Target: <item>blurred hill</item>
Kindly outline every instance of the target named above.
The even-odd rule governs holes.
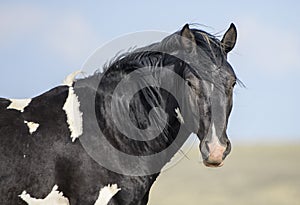
[[[180,162],[166,170],[159,176],[151,191],[149,205],[180,205],[185,204],[192,205],[197,204],[214,205],[225,204],[236,205],[240,204],[247,205],[266,205],[270,204],[275,205],[300,205],[300,145],[289,145],[281,146],[277,145],[271,146],[240,146],[234,146],[231,153],[225,161],[224,167],[218,168],[206,168],[200,161],[200,155],[198,149],[194,146],[187,155]]]

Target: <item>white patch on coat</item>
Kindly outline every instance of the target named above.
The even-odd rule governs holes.
[[[217,135],[216,136],[216,131],[214,123],[212,125],[211,131],[212,129],[212,138],[210,142],[209,141],[210,146],[215,147],[217,147],[222,146]]]
[[[13,109],[18,110],[22,112],[23,112],[26,107],[28,106],[32,99],[10,99],[11,103],[10,104],[7,108],[8,109]]]
[[[214,83],[211,83],[211,91],[214,91]]]
[[[110,185],[110,184],[104,187],[100,190],[99,196],[94,205],[107,205],[108,203],[115,194],[121,190],[121,189],[117,187],[117,184]]]
[[[210,142],[208,143],[208,147],[210,151],[208,160],[211,162],[216,163],[221,163],[217,166],[221,166],[223,165],[222,160],[224,151],[225,153],[226,147],[222,145],[221,144],[219,140],[219,139],[216,134],[216,131],[214,123],[212,125],[212,138]]]
[[[69,200],[65,197],[64,197],[62,192],[57,191],[58,187],[59,186],[55,185],[50,193],[43,199],[37,199],[30,196],[31,195],[25,192],[27,191],[23,191],[21,195],[18,196],[23,200],[29,205],[69,205]]]
[[[80,107],[80,103],[78,99],[78,97],[74,92],[74,91],[73,87],[69,87],[69,91],[68,96],[65,103],[63,107],[64,112],[65,111],[67,118],[67,122],[69,126],[69,129],[71,133],[71,138],[73,143],[82,133],[83,131],[83,124],[82,113],[79,108]]]
[[[77,70],[79,71],[76,71],[70,74],[64,79],[63,84],[63,85],[72,86],[75,80],[75,77],[79,74],[83,72],[81,70]]]
[[[176,116],[178,120],[181,124],[184,124],[184,120],[179,108],[176,108],[175,111],[176,114],[178,115]]]
[[[27,126],[29,129],[30,134],[34,133],[37,129],[38,129],[39,125],[38,123],[25,121],[24,122]]]

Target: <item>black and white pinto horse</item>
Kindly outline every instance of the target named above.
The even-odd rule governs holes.
[[[220,42],[215,36],[198,29],[190,29],[188,23],[179,31],[154,44],[128,52],[114,59],[105,67],[103,72],[97,72],[92,76],[74,80],[76,73],[67,77],[65,83],[31,99],[8,99],[0,98],[0,205],[70,204],[74,205],[133,204],[131,205],[147,204],[150,189],[163,167],[179,149],[192,132],[200,139],[200,149],[204,164],[211,167],[220,167],[232,148],[226,133],[228,120],[232,107],[233,90],[237,78],[227,59],[227,55],[233,48],[236,42],[237,34],[235,27],[232,23]],[[136,73],[133,83],[119,85],[122,80],[132,78],[132,73]],[[134,88],[138,88],[136,92],[131,93]],[[152,160],[151,156],[159,156]]]

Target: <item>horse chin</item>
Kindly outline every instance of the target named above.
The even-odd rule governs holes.
[[[219,163],[210,163],[205,160],[204,159],[203,164],[206,166],[212,168],[222,167],[224,164],[224,162],[223,161]]]

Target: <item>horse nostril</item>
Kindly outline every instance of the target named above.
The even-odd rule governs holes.
[[[227,138],[226,143],[226,149],[223,155],[223,161],[230,152],[231,150],[231,144],[229,140]]]
[[[205,147],[208,154],[209,154],[210,151],[209,146],[207,141],[205,141]]]
[[[203,160],[207,160],[209,156],[209,151],[210,153],[209,149],[209,146],[207,141],[202,141],[199,146],[202,157]]]

